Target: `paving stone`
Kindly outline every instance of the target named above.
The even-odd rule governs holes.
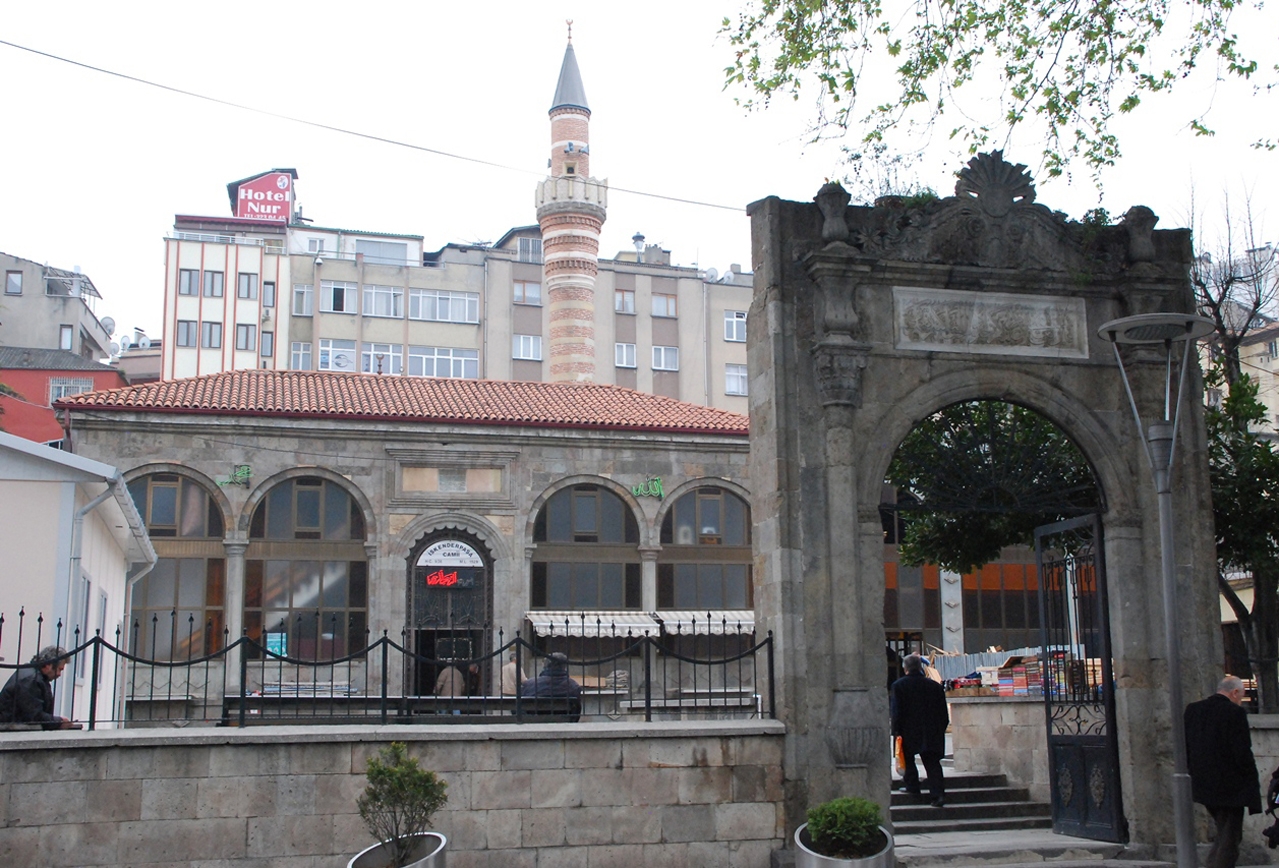
[[[531,771],[531,806],[535,808],[550,807],[568,808],[582,805],[582,783],[583,771],[579,769],[544,769]]]
[[[194,780],[182,778],[172,779],[156,778],[141,781],[141,814],[138,819],[146,820],[157,819],[195,819],[198,815],[198,783]]]
[[[248,818],[247,823],[247,855],[251,857],[269,857],[329,854],[333,843],[333,817],[301,816],[277,816],[269,818]]]
[[[570,846],[591,845],[599,845],[615,843],[612,826],[614,809],[609,807],[588,807],[584,808],[570,808],[565,811],[566,829],[566,841]]]
[[[561,809],[530,809],[522,812],[522,824],[521,839],[523,848],[538,847],[562,847],[566,841],[566,820],[565,811]]]

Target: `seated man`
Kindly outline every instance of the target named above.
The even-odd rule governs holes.
[[[57,646],[47,646],[34,656],[28,665],[18,668],[0,692],[0,723],[39,723],[45,729],[73,728],[67,719],[53,714],[54,702],[52,682],[60,676],[66,665],[65,650]]]
[[[531,703],[523,704],[522,711],[527,714],[568,715],[571,722],[576,722],[580,719],[581,707],[580,698],[581,688],[578,682],[569,676],[567,665],[568,659],[564,653],[554,652],[548,656],[542,672],[536,677],[525,681],[520,689],[520,699],[531,699]]]

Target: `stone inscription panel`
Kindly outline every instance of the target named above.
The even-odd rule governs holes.
[[[1088,358],[1085,299],[907,287],[893,288],[896,349],[1065,358]]]

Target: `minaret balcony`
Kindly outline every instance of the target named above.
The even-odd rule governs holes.
[[[603,221],[607,206],[608,180],[577,176],[559,176],[544,179],[538,186],[536,194],[536,206],[538,214],[572,210],[582,210],[593,214]]]

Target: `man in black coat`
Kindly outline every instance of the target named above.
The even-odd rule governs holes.
[[[949,720],[944,687],[925,676],[922,657],[912,653],[903,660],[906,675],[892,683],[890,696],[892,735],[901,736],[905,761],[902,790],[920,795],[920,781],[914,758],[918,754],[926,770],[933,807],[944,806],[944,783],[941,761],[945,751],[945,733]]]
[[[580,716],[580,700],[581,686],[569,674],[567,666],[568,657],[560,651],[547,655],[545,666],[539,675],[524,682],[520,689],[520,698],[534,700],[531,706],[525,706],[524,714],[562,714],[567,711],[570,720],[576,722]],[[542,702],[548,698],[551,702]]]
[[[56,646],[48,646],[35,655],[27,666],[19,667],[0,691],[0,723],[40,723],[44,729],[59,729],[69,724],[66,719],[53,714],[54,702],[52,682],[60,676],[66,664],[64,649]]]
[[[1207,859],[1207,868],[1234,868],[1238,855],[1245,807],[1252,814],[1261,813],[1259,778],[1252,752],[1247,714],[1241,706],[1245,691],[1241,679],[1228,675],[1219,683],[1216,694],[1187,706],[1184,716],[1186,744],[1193,799],[1207,808],[1216,823],[1216,836]]]

